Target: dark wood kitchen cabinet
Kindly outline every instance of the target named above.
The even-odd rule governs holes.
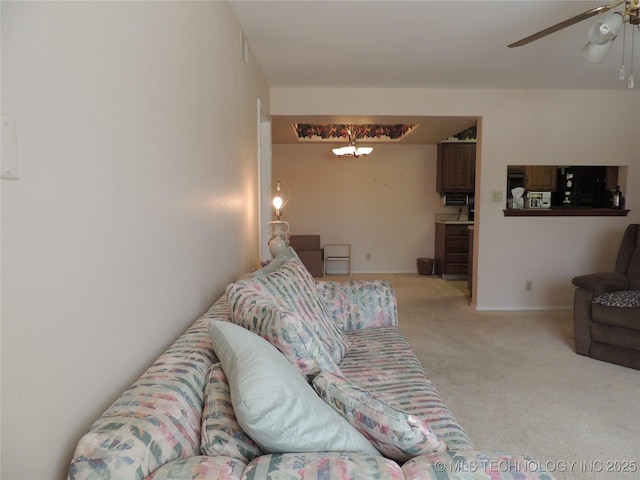
[[[525,166],[525,189],[529,191],[556,191],[557,187],[557,167],[553,166]]]
[[[475,191],[475,175],[476,143],[462,142],[456,142],[448,143],[444,142],[437,145],[437,174],[436,189],[439,193],[458,192],[470,193]]]
[[[467,278],[469,270],[469,239],[470,231],[467,224],[458,224],[436,223],[435,254],[435,274],[450,280]]]

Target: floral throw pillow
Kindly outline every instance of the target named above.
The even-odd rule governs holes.
[[[245,328],[262,337],[275,347],[294,365],[303,376],[313,377],[323,370],[339,372],[339,368],[325,347],[313,325],[306,322],[298,315],[286,306],[281,304],[264,286],[250,279],[244,279],[231,284],[227,288],[226,292],[232,322]]]
[[[331,356],[336,364],[340,362],[350,347],[349,341],[334,320],[326,305],[319,296],[317,284],[302,262],[297,258],[292,258],[275,270],[266,274],[243,280],[258,285],[275,297],[279,303],[292,311],[311,329],[317,334],[326,350]]]
[[[329,372],[323,372],[313,380],[313,386],[319,395],[352,425],[356,428],[386,457],[403,462],[418,455],[447,450],[447,445],[439,439],[426,422],[413,415],[398,409],[390,405],[381,398],[362,389],[345,378]]]

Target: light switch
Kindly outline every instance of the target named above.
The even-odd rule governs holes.
[[[1,142],[0,165],[0,177],[3,179],[19,179],[18,160],[17,135],[16,124],[16,118],[3,114],[1,116]]]
[[[492,202],[501,202],[502,200],[502,192],[500,191],[494,191],[493,190],[491,200],[492,198]]]

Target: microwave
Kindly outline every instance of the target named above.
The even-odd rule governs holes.
[[[551,207],[551,192],[527,192],[526,199],[525,208],[534,209],[547,209]]]
[[[469,195],[465,193],[446,193],[441,195],[441,202],[443,206],[464,206],[468,205],[469,201]]]

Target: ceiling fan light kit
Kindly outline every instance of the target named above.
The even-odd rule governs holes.
[[[332,149],[333,154],[339,157],[352,156],[356,157],[365,156],[369,154],[373,151],[373,147],[362,147],[358,146],[357,131],[355,135],[352,132],[353,127],[347,130],[349,141],[349,145],[347,146]]]
[[[626,33],[624,28],[622,34],[623,40],[622,65],[620,69],[620,80],[627,80],[627,88],[634,88],[633,70],[635,43],[635,29],[640,27],[640,0],[618,0],[612,4],[596,7],[531,35],[509,45],[509,48],[520,47],[594,16],[603,15],[601,19],[592,25],[588,33],[588,43],[583,47],[582,52],[587,59],[595,63],[601,61],[611,48],[621,28],[628,23],[633,26],[631,36],[630,74],[626,77],[625,61]],[[625,9],[621,11],[610,11],[623,4]]]
[[[589,30],[588,35],[588,39],[591,44],[604,45],[613,42],[623,24],[623,15],[619,12],[612,12],[603,16],[601,20],[593,24]]]
[[[592,62],[597,63],[601,61],[612,47],[613,41],[605,44],[598,44],[589,42],[583,47],[582,51],[585,57]]]

